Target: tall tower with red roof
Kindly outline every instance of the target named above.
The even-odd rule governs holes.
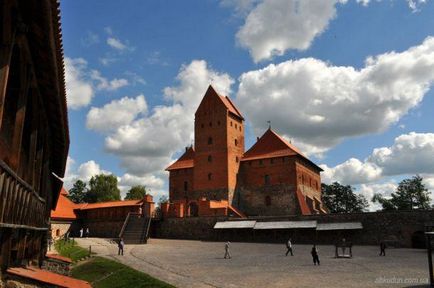
[[[195,114],[195,143],[194,172],[193,176],[194,188],[198,197],[205,197],[212,200],[227,200],[232,203],[240,161],[244,152],[244,119],[241,114],[229,98],[218,94],[210,85]]]

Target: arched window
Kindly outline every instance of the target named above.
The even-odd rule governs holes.
[[[236,138],[234,141],[235,146],[239,145],[238,144],[238,140]]]
[[[208,157],[208,162],[212,162],[212,156],[210,154]]]
[[[208,179],[209,181],[212,180],[212,173],[208,173]]]
[[[212,137],[209,137],[208,140],[208,145],[209,145],[213,144],[213,140]]]
[[[270,196],[266,196],[265,199],[265,204],[266,206],[270,206],[271,204],[271,197]]]
[[[237,164],[239,161],[239,159],[237,155],[235,160]]]

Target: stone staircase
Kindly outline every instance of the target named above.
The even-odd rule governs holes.
[[[121,231],[119,235],[120,238],[123,238],[125,244],[146,244],[149,237],[149,231],[151,222],[151,218],[141,216],[135,213],[130,213],[127,217],[125,221]]]

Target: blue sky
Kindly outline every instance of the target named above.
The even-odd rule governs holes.
[[[325,169],[323,182],[338,181],[356,186],[358,192],[370,198],[376,192],[389,195],[401,179],[419,173],[424,177],[429,188],[434,190],[434,143],[433,124],[434,90],[434,30],[434,1],[307,1],[267,0],[127,1],[61,1],[62,21],[71,140],[70,155],[66,180],[68,186],[77,178],[87,179],[97,173],[113,173],[118,176],[123,191],[136,184],[145,184],[157,198],[167,192],[167,175],[163,171],[193,139],[193,114],[208,85],[212,83],[222,94],[229,94],[247,119],[246,151],[266,129],[268,119],[278,133],[289,139]]]

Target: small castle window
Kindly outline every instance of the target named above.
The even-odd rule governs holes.
[[[270,164],[273,164],[274,163],[274,159],[272,159],[274,158],[270,159]]]
[[[212,173],[209,173],[208,175],[208,179],[209,181],[212,180]]]
[[[237,155],[235,161],[236,159],[236,163],[240,162],[239,161],[239,159]]]
[[[213,140],[212,137],[209,137],[208,140],[208,145],[209,145],[213,144]]]
[[[233,124],[232,121],[230,121],[230,125],[232,128]]]
[[[259,160],[259,165],[263,165],[263,161],[261,160]]]
[[[270,206],[271,204],[271,197],[270,196],[266,196],[265,199],[265,204],[266,206]]]
[[[240,125],[239,127],[239,131],[243,130],[242,129]]]
[[[270,183],[270,176],[269,175],[265,175],[264,177],[264,181],[265,185],[269,185]]]
[[[208,157],[208,162],[212,162],[212,156],[210,154]]]
[[[248,165],[251,166],[252,162],[253,161],[248,161]]]
[[[237,129],[237,124],[235,124],[235,129]]]
[[[201,128],[204,128],[204,124],[201,124]]]
[[[209,122],[209,126],[212,127],[212,122]]]
[[[221,122],[219,121],[218,120],[217,125],[220,126]]]
[[[188,182],[186,181],[184,181],[184,191],[187,191],[188,189]]]
[[[238,143],[237,139],[234,140],[235,146],[239,145],[238,144]]]

